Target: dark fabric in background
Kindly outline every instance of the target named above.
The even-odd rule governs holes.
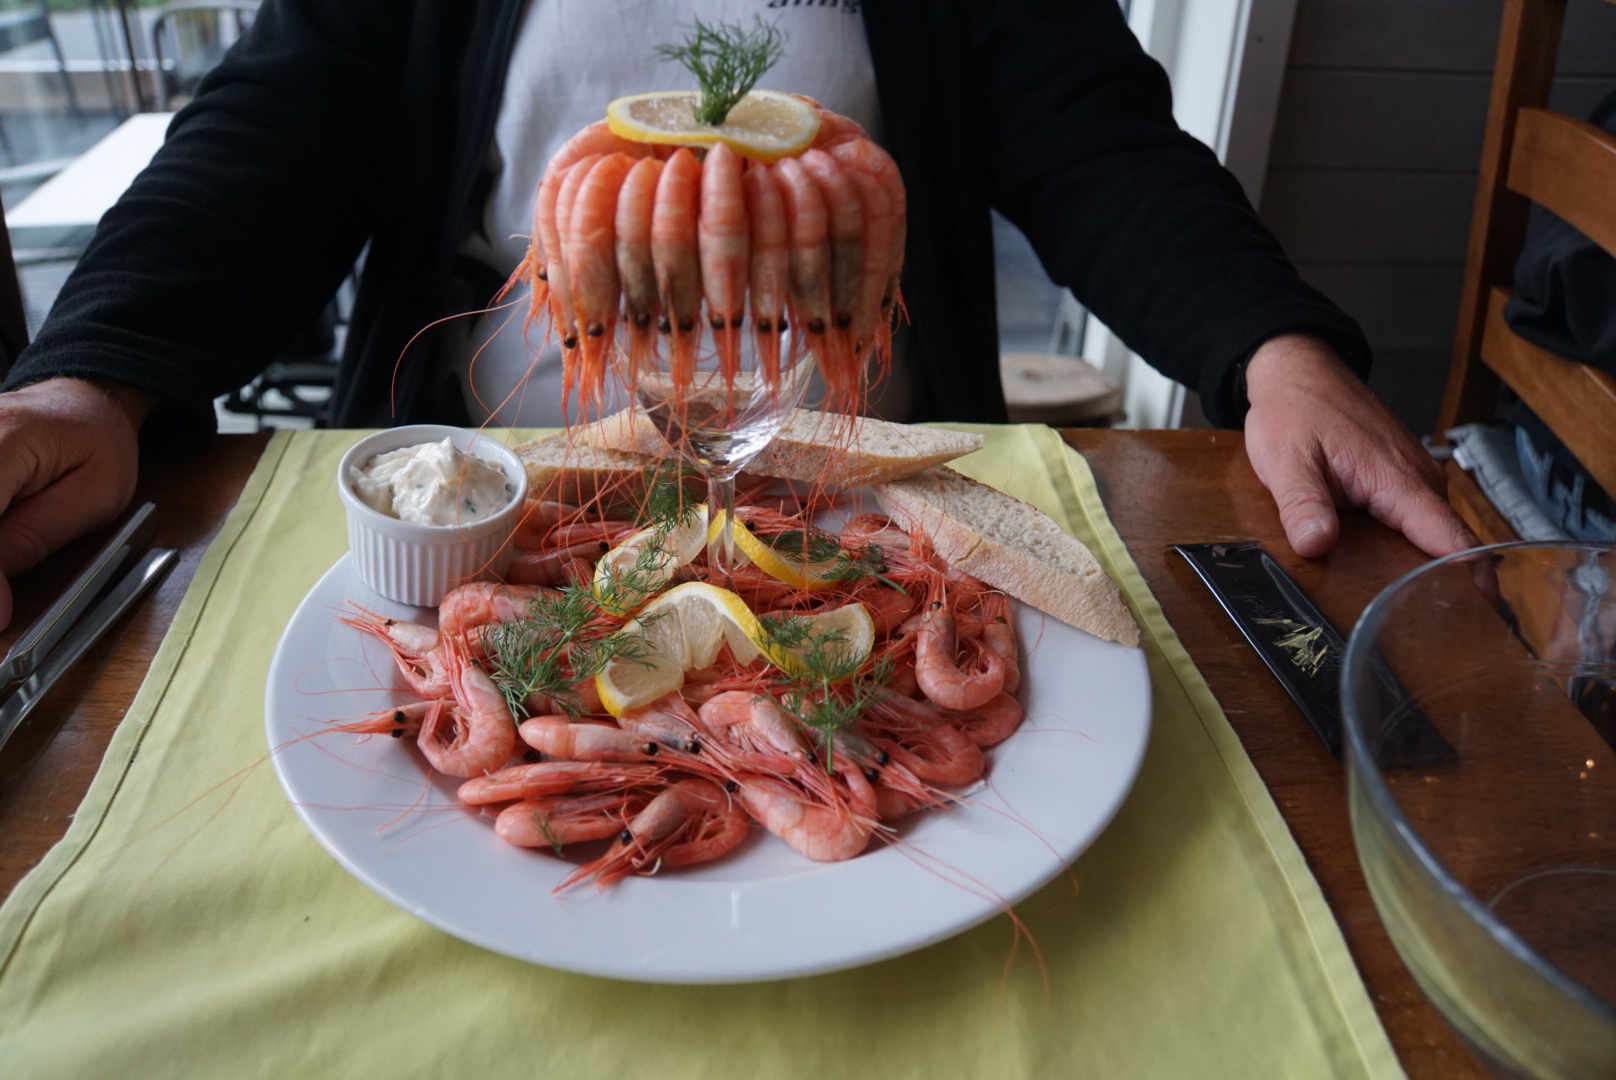
[[[1527,236],[1515,267],[1514,291],[1503,312],[1507,324],[1523,338],[1557,354],[1616,375],[1616,259],[1563,219],[1534,205]],[[1512,394],[1506,395],[1505,416],[1526,430],[1536,448],[1549,454],[1568,487],[1571,477],[1581,475],[1585,486],[1585,502],[1608,517],[1616,516],[1616,506],[1588,473],[1586,468],[1537,415]],[[1612,88],[1590,114],[1587,121],[1616,135],[1616,90]]]
[[[6,378],[6,388],[58,374],[127,382],[158,394],[165,406],[147,425],[180,440],[213,430],[212,398],[250,380],[319,312],[369,241],[336,394],[333,423],[346,427],[463,418],[460,400],[430,332],[405,347],[430,321],[480,306],[453,270],[458,241],[481,217],[487,156],[523,0],[267,0],[254,26],[175,119],[164,147],[105,219],[36,341]],[[1214,423],[1238,424],[1244,411],[1241,364],[1264,339],[1291,330],[1327,337],[1358,372],[1367,373],[1370,350],[1354,322],[1301,281],[1213,154],[1173,125],[1167,77],[1139,48],[1113,0],[864,0],[862,8],[889,140],[909,190],[909,243],[904,288],[917,339],[918,419],[1002,420],[989,206],[1026,231],[1049,272],[1161,371],[1199,391]],[[647,86],[667,84],[668,74],[645,59]]]

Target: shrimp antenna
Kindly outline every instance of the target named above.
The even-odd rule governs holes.
[[[657,46],[654,54],[664,60],[674,60],[684,65],[696,79],[701,94],[694,118],[701,123],[716,125],[723,123],[729,113],[752,89],[760,77],[782,57],[788,34],[776,24],[765,23],[761,17],[754,15],[754,26],[750,31],[738,23],[705,23],[698,17],[683,44]]]

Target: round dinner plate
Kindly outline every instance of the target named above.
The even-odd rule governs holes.
[[[842,863],[813,863],[758,827],[739,849],[714,864],[626,880],[604,891],[588,883],[557,896],[552,891],[575,865],[549,853],[513,848],[496,837],[492,822],[457,803],[457,780],[432,773],[412,741],[332,732],[328,724],[409,701],[386,648],[337,619],[355,603],[381,615],[434,624],[436,613],[388,602],[364,586],[345,554],[318,582],[292,616],[272,661],[266,698],[266,727],[277,772],[293,806],[319,842],[354,876],[392,903],[458,938],[513,957],[569,971],[634,980],[681,983],[743,982],[806,975],[860,965],[925,946],[982,922],[1050,880],[1089,845],[1110,821],[1134,781],[1147,744],[1151,689],[1143,651],[1105,642],[1016,603],[1023,658],[1021,698],[1029,717],[1017,735],[989,752],[990,774],[954,808],[912,816],[887,843],[875,839],[864,855]]]

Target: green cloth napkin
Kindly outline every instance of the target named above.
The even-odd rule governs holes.
[[[1392,1077],[1402,1073],[1318,888],[1265,789],[1105,516],[1087,466],[1046,427],[986,428],[987,446],[958,467],[1039,506],[1088,544],[1123,586],[1142,625],[1154,688],[1154,728],[1141,776],[1115,821],[1072,870],[1018,907],[1038,956],[1002,916],[953,939],[897,959],[838,974],[738,987],[662,987],[571,975],[508,959],[454,939],[385,902],[343,871],[306,831],[281,791],[266,750],[262,705],[270,656],[297,602],[345,549],[345,530],[331,475],[356,432],[278,433],[206,558],[69,831],[0,910],[0,1073],[14,1078],[423,1076],[792,1077]]]

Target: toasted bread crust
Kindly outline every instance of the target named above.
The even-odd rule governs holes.
[[[1136,647],[1140,642],[1139,630],[1118,588],[1088,549],[1036,508],[943,466],[914,477],[875,486],[876,496],[888,514],[910,530],[924,532],[940,555],[952,565],[1066,623],[1107,640]]]

